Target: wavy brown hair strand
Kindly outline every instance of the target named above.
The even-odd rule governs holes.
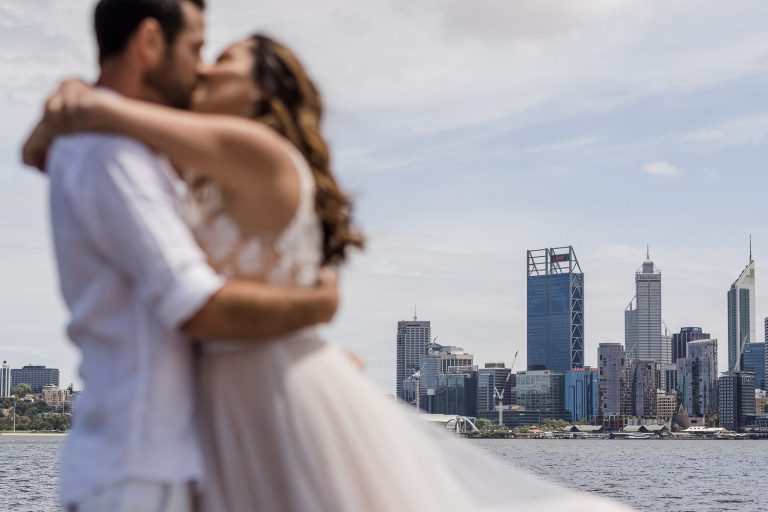
[[[364,236],[352,226],[352,201],[340,188],[330,167],[330,152],[320,129],[323,112],[320,94],[298,59],[288,48],[265,35],[257,34],[252,37],[254,59],[254,77],[265,97],[255,106],[254,119],[266,124],[285,137],[299,149],[311,168],[316,184],[315,208],[322,224],[324,264],[340,264],[346,260],[348,247],[363,248]]]

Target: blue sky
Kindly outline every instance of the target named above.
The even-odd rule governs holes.
[[[353,0],[268,2],[210,0],[207,56],[212,57],[229,40],[262,28],[296,48],[314,74],[328,101],[327,129],[341,181],[358,198],[357,217],[370,238],[369,250],[355,258],[343,277],[343,306],[327,337],[364,355],[370,376],[388,392],[393,390],[396,321],[411,317],[414,305],[443,343],[461,345],[480,361],[510,360],[519,348],[518,369],[525,369],[525,250],[573,244],[585,273],[586,363],[595,363],[598,342],[623,342],[623,311],[634,292],[633,274],[644,258],[646,243],[663,274],[663,318],[671,330],[697,324],[719,339],[721,371],[727,359],[725,292],[747,262],[747,236],[753,235],[757,274],[758,334],[768,310],[761,264],[768,254],[768,234],[763,197],[768,183],[764,170],[768,132],[768,34],[764,28],[768,5],[762,2],[588,0],[580,2],[477,0],[444,0],[361,2]],[[0,283],[0,357],[15,366],[35,362],[61,367],[64,384],[76,380],[77,355],[63,336],[66,314],[58,295],[45,208],[46,181],[18,165],[18,146],[56,80],[73,74],[94,77],[94,54],[89,27],[92,2],[69,0],[9,0],[0,9],[0,212]]]

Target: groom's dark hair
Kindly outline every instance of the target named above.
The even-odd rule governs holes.
[[[100,0],[95,9],[94,20],[95,30],[98,46],[100,63],[113,56],[120,54],[125,48],[128,42],[143,20],[150,18],[156,19],[162,28],[166,41],[171,45],[184,26],[184,19],[181,7],[182,2],[190,2],[202,10],[205,8],[205,0]]]

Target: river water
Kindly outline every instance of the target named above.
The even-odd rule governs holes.
[[[548,440],[472,440],[471,442],[511,463],[566,486],[607,496],[642,510],[679,512],[768,511],[768,441],[672,441]],[[39,436],[0,436],[0,511],[29,512],[48,512],[58,510],[56,504],[57,459],[65,437]]]

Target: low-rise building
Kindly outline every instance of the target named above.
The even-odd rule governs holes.
[[[69,389],[61,389],[55,386],[45,386],[42,391],[42,400],[51,406],[58,408],[64,408],[70,406],[70,393]]]

